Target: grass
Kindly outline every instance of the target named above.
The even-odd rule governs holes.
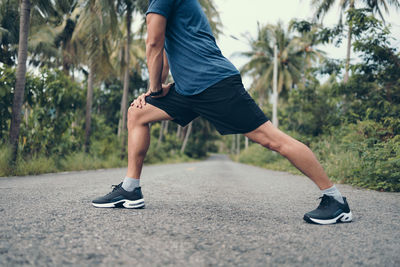
[[[29,158],[25,158],[19,157],[15,166],[11,166],[9,162],[10,156],[10,150],[6,147],[2,146],[0,149],[0,177],[35,175],[46,173],[51,173],[67,171],[73,171],[88,170],[112,168],[125,167],[127,166],[127,159],[120,159],[120,153],[114,153],[103,156],[90,155],[83,152],[76,152],[64,157],[57,156],[47,157],[42,155]],[[146,165],[163,163],[164,164],[186,162],[195,160],[184,155],[175,154],[175,155],[170,156],[163,159],[157,158],[146,162]]]
[[[340,183],[345,183],[350,181],[355,169],[360,165],[360,160],[356,153],[349,151],[331,151],[326,143],[325,149],[323,150],[317,148],[313,149],[318,158],[324,158],[330,160],[320,161],[329,177],[334,181]],[[235,155],[231,159],[247,164],[257,166],[268,169],[287,172],[298,175],[304,175],[285,158],[276,153],[266,149],[253,143],[248,149],[243,151],[239,156]]]
[[[233,160],[241,162],[247,164],[273,170],[284,171],[299,175],[303,174],[295,168],[288,160],[277,153],[269,150],[257,144],[253,144],[248,147],[248,149],[242,151],[242,152],[239,156],[235,155],[231,157]]]
[[[398,166],[400,166],[400,148],[396,153],[397,141],[395,140],[391,143],[380,145],[381,149],[377,146],[366,148],[353,149],[349,146],[331,143],[326,140],[312,144],[311,148],[323,166],[328,176],[337,183],[346,183],[365,188],[382,191],[396,192],[400,192],[400,172]],[[278,154],[268,150],[256,144],[252,144],[238,156],[234,155],[232,159],[243,163],[257,166],[269,169],[288,172],[301,175],[301,172],[296,169],[289,161]],[[362,143],[356,145],[361,147]]]

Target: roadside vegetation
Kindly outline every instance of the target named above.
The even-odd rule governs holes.
[[[337,181],[382,191],[400,191],[400,113],[400,55],[398,49],[392,46],[392,39],[390,35],[390,29],[375,17],[371,9],[353,9],[347,12],[346,23],[351,25],[353,41],[352,45],[358,61],[350,66],[351,75],[345,83],[341,79],[346,63],[324,58],[307,69],[295,68],[291,70],[289,62],[280,63],[292,75],[279,74],[285,85],[288,80],[288,86],[279,92],[284,96],[279,99],[279,118],[280,128],[310,146],[322,163],[330,177]],[[235,157],[238,161],[268,168],[299,173],[288,161],[275,153],[263,149],[252,143],[248,148]],[[312,30],[317,26],[305,21],[293,23],[293,30],[285,35],[288,44],[300,36],[313,31],[314,41],[322,43],[326,41],[340,43],[345,36],[342,25],[332,29],[322,28]],[[260,29],[259,36],[274,36],[270,25]],[[258,64],[253,64],[250,69],[258,79],[263,78],[264,73],[259,71]],[[322,84],[317,78],[328,74],[328,80]],[[267,114],[271,115],[270,107],[265,106]],[[254,56],[248,64],[257,63]],[[269,41],[266,46],[270,45],[274,42]],[[255,89],[259,89],[256,81]],[[296,60],[293,56],[289,60]],[[311,45],[308,49],[313,49]]]
[[[36,1],[31,0],[9,0],[0,2],[0,176],[24,175],[63,171],[120,167],[126,166],[127,156],[126,112],[130,102],[147,89],[144,38],[144,13],[148,0],[99,1],[77,0]],[[316,11],[315,18],[309,21],[294,20],[288,25],[282,23],[259,25],[257,36],[243,35],[249,43],[249,51],[237,53],[248,60],[241,68],[241,72],[253,80],[249,92],[268,116],[272,119],[272,108],[270,101],[273,85],[274,46],[277,45],[277,64],[278,120],[280,128],[311,147],[323,164],[330,177],[337,181],[382,191],[400,191],[400,55],[390,32],[390,25],[384,24],[384,16],[390,8],[399,9],[400,1],[341,1],[341,22],[334,28],[325,28],[322,19],[335,1],[311,1]],[[229,153],[238,161],[268,168],[299,173],[286,159],[255,144],[239,135],[221,137],[209,122],[197,118],[194,122],[183,128],[171,122],[152,123],[151,128],[152,142],[146,160],[147,164],[163,162],[178,162],[205,158],[209,152]],[[212,0],[200,0],[217,38],[223,30],[218,13]],[[348,49],[347,57],[344,61],[328,58],[321,48],[332,43],[338,45],[346,42]],[[131,25],[143,23],[136,32]]]

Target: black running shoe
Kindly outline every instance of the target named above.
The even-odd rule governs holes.
[[[352,222],[352,214],[350,210],[349,206],[345,197],[344,198],[344,204],[339,202],[331,196],[324,195],[320,198],[322,199],[318,207],[314,210],[309,212],[304,215],[304,220],[310,223],[323,224],[332,224],[340,222]]]
[[[101,208],[108,208],[123,207],[133,209],[144,208],[144,203],[143,196],[141,191],[141,187],[137,187],[131,192],[125,191],[122,187],[122,182],[118,185],[113,185],[113,190],[105,196],[97,198],[92,201],[93,206]]]

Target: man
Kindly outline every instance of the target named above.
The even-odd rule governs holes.
[[[128,111],[128,169],[125,179],[108,194],[93,201],[95,207],[111,207],[122,206],[128,208],[141,208],[145,206],[139,183],[143,161],[149,146],[150,139],[148,123],[170,119],[183,126],[199,116],[209,120],[221,134],[243,134],[255,142],[282,155],[307,176],[321,189],[323,196],[318,208],[304,215],[304,219],[309,223],[327,224],[352,221],[352,214],[346,200],[328,178],[323,169],[310,149],[306,146],[275,128],[244,89],[239,72],[222,54],[216,43],[207,19],[197,0],[150,0],[146,17],[148,34],[146,44],[146,52],[149,75],[149,90],[134,101]],[[175,84],[164,85],[170,68]]]

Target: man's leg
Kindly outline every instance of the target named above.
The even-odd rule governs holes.
[[[150,142],[149,123],[151,122],[163,120],[171,120],[172,118],[164,111],[150,104],[146,104],[140,108],[131,106],[128,111],[128,168],[127,175],[122,183],[114,187],[112,191],[104,196],[97,198],[91,202],[96,207],[106,208],[123,207],[132,209],[143,208],[144,204],[143,196],[139,184],[139,180],[145,155],[148,149]]]
[[[284,133],[272,125],[271,121],[268,121],[253,131],[245,134],[247,137],[267,148],[277,152],[288,159],[293,165],[308,177],[322,190],[332,187],[333,183],[329,179],[322,167],[311,150],[307,146]]]
[[[321,202],[318,208],[309,212],[304,215],[304,220],[311,223],[324,224],[330,224],[338,222],[348,222],[352,221],[352,214],[346,200],[329,179],[322,167],[311,150],[307,146],[284,133],[275,127],[268,121],[253,131],[245,134],[249,138],[265,147],[275,151],[285,157],[297,168],[308,177],[321,189],[323,196]]]
[[[128,120],[127,124],[128,130],[128,167],[126,176],[133,178],[140,179],[140,177],[144,159],[150,144],[150,140],[149,123],[152,122],[164,120],[172,120],[172,118],[164,111],[150,104],[147,104],[141,108],[131,106],[128,111]]]

